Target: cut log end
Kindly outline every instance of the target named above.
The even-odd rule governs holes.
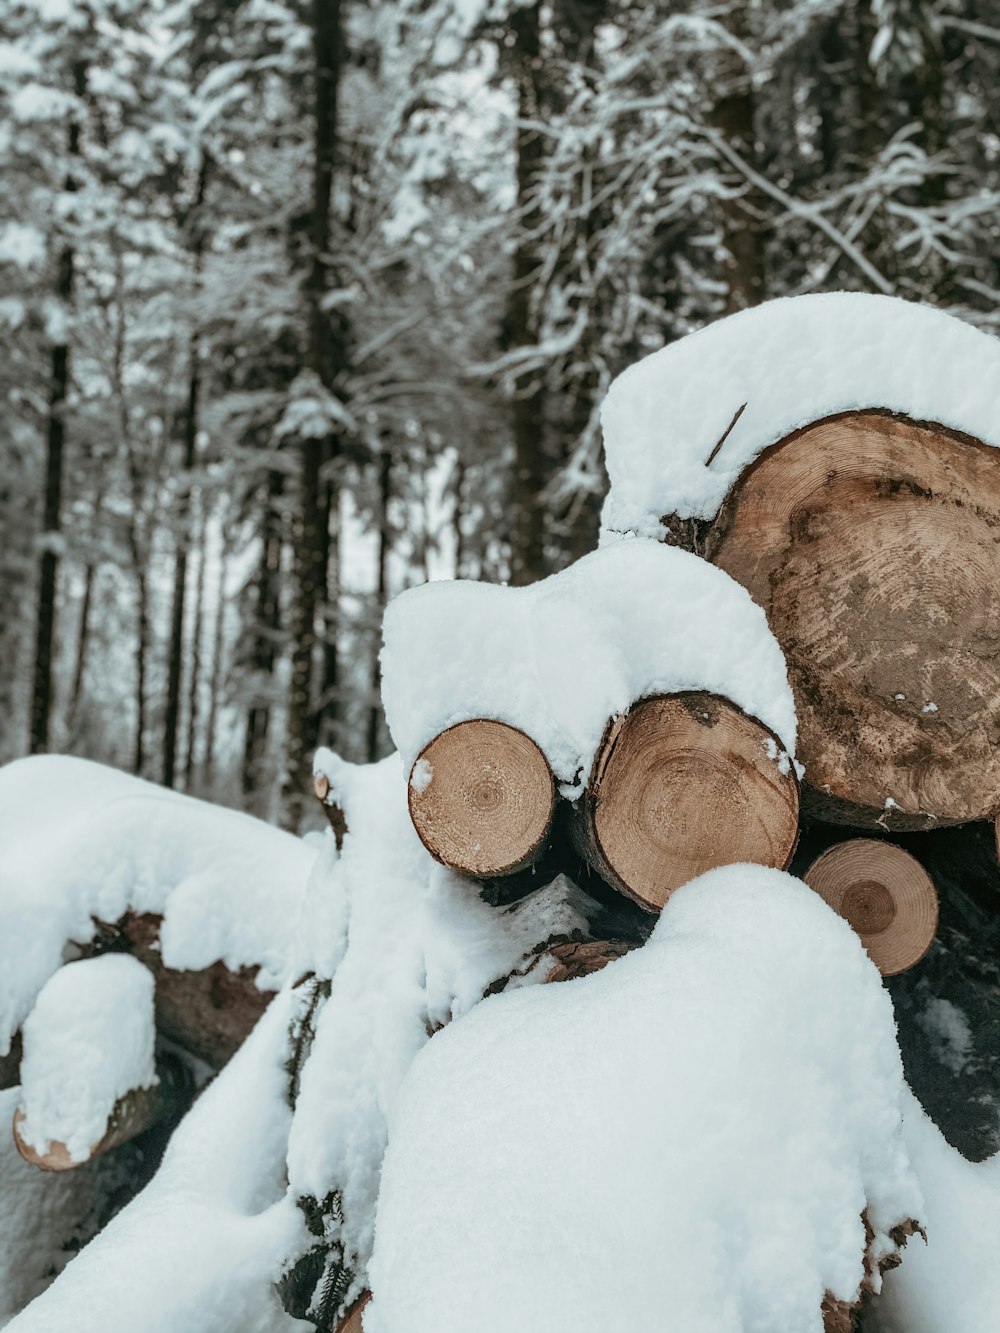
[[[52,1140],[44,1152],[37,1149],[23,1138],[25,1111],[19,1107],[15,1112],[12,1127],[13,1138],[18,1151],[24,1160],[47,1172],[63,1172],[75,1169],[136,1137],[166,1117],[177,1113],[186,1094],[190,1078],[177,1061],[165,1059],[157,1064],[158,1083],[147,1089],[135,1089],[123,1096],[115,1105],[104,1133],[82,1158],[75,1158],[65,1143]]]
[[[831,847],[814,861],[804,875],[805,882],[856,930],[867,952],[884,976],[896,975],[915,965],[927,954],[935,936],[938,919],[938,896],[931,878],[915,858],[894,845],[870,839],[854,839]]]
[[[555,808],[555,785],[547,761],[538,746],[519,729],[494,721],[477,718],[452,727],[436,736],[420,754],[410,775],[408,799],[412,822],[424,846],[437,860],[461,872],[480,878],[513,874],[534,862],[546,847]]]
[[[580,849],[602,877],[648,909],[659,910],[674,889],[712,868],[745,861],[784,869],[792,857],[798,834],[798,785],[791,762],[770,730],[726,700],[703,691],[644,699],[610,725],[595,762],[588,791],[579,804],[573,834]]]
[[[342,849],[344,838],[347,832],[347,826],[346,819],[340,805],[330,799],[331,786],[328,778],[323,774],[315,774],[313,780],[313,790],[322,807],[333,833],[338,851]]]
[[[1000,452],[942,427],[871,411],[844,414],[811,424],[765,451],[737,482],[707,542],[709,558],[747,588],[765,611],[785,654],[799,719],[799,754],[805,765],[808,807],[822,819],[900,832],[994,817],[1000,781],[1000,692],[997,688],[996,646],[1000,635],[1000,612],[993,590],[1000,575]]]

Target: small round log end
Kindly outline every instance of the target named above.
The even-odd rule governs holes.
[[[519,729],[493,720],[475,719],[451,727],[434,738],[417,758],[410,775],[408,796],[411,819],[422,842],[435,859],[463,873],[482,878],[512,874],[536,861],[546,846],[555,808],[555,785],[547,761],[538,746]]]
[[[853,839],[830,848],[814,861],[803,877],[806,883],[855,929],[871,959],[885,976],[897,975],[921,961],[933,943],[938,921],[938,895],[929,875],[915,858],[897,846],[872,839]]]

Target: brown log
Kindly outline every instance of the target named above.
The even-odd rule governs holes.
[[[100,923],[95,941],[82,947],[87,955],[114,949],[128,951],[154,973],[155,983],[155,1008],[157,1032],[216,1069],[226,1064],[259,1020],[275,992],[259,989],[255,983],[256,969],[247,968],[231,971],[220,961],[201,971],[177,970],[165,966],[159,947],[160,915],[130,913],[113,925]]]
[[[551,961],[549,970],[545,978],[545,984],[557,983],[589,975],[600,970],[628,953],[633,946],[624,942],[604,940],[589,940],[585,941],[568,941],[555,944],[548,949],[546,955]]]
[[[25,1141],[20,1132],[26,1115],[21,1107],[15,1111],[12,1127],[13,1138],[18,1151],[23,1159],[45,1171],[60,1172],[74,1169],[129,1141],[169,1116],[176,1115],[188,1099],[190,1079],[178,1060],[165,1059],[157,1062],[158,1083],[149,1089],[134,1089],[118,1100],[112,1111],[105,1132],[82,1160],[73,1159],[64,1143],[52,1140],[47,1151],[41,1152]],[[69,1072],[68,1079],[87,1075],[85,1071]]]
[[[926,955],[934,939],[938,922],[938,896],[932,879],[915,858],[897,846],[872,839],[855,839],[834,845],[818,857],[807,870],[803,880],[855,928],[867,952],[884,976],[893,976],[915,965]]]
[[[322,807],[334,834],[337,850],[341,850],[347,830],[346,818],[340,805],[332,798],[330,780],[323,774],[315,774],[313,781],[314,792]]]
[[[363,1313],[371,1299],[371,1293],[366,1291],[349,1308],[337,1326],[336,1333],[362,1333],[362,1321]]]
[[[673,890],[709,869],[742,861],[785,868],[793,855],[798,831],[798,782],[777,738],[764,725],[721,697],[700,692],[646,698],[610,723],[595,760],[587,791],[575,807],[570,836],[601,877],[647,909],[658,911]]]
[[[555,806],[555,785],[546,759],[534,741],[512,726],[491,720],[477,719],[455,725],[435,737],[422,751],[411,771],[408,792],[410,816],[419,837],[433,858],[461,872],[481,878],[513,874],[530,865],[542,855],[549,837]]]
[[[801,429],[763,452],[732,489],[703,547],[709,558],[743,584],[763,607],[786,656],[800,724],[798,754],[805,766],[805,808],[825,819],[866,827],[906,830],[994,817],[1000,805],[1000,606],[994,594],[1000,575],[1000,451],[945,428],[868,410],[834,416]]]

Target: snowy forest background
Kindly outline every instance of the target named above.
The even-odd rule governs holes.
[[[543,5],[484,0],[0,0],[0,327],[3,336],[0,501],[0,760],[47,749],[88,756],[294,826],[302,819],[310,753],[322,743],[357,761],[388,751],[378,696],[379,623],[386,599],[406,585],[440,575],[530,582],[593,547],[604,488],[598,410],[609,381],[637,357],[717,317],[772,296],[850,287],[935,303],[995,332],[1000,321],[1000,35],[995,6],[966,0],[695,0],[671,4],[560,0]]]

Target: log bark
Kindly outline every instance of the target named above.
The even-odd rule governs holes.
[[[476,718],[451,727],[434,738],[420,754],[411,772],[408,790],[409,812],[418,836],[435,859],[463,873],[484,878],[513,874],[536,862],[547,846],[555,808],[555,785],[547,761],[538,746],[522,732],[508,724]]]
[[[336,1333],[362,1333],[362,1320],[364,1311],[371,1299],[371,1292],[365,1291],[355,1303],[351,1305],[337,1326]]]
[[[1000,453],[954,431],[876,411],[843,413],[809,425],[769,448],[740,476],[703,544],[706,556],[742,583],[763,607],[786,656],[800,724],[798,754],[805,766],[806,811],[826,820],[898,832],[994,817],[1000,806],[1000,694],[997,665],[1000,612],[993,590],[1000,575]]]
[[[133,1089],[118,1100],[109,1118],[105,1132],[83,1159],[74,1159],[64,1143],[52,1141],[46,1151],[40,1152],[21,1136],[25,1113],[20,1106],[15,1112],[12,1127],[13,1138],[18,1151],[23,1159],[45,1171],[61,1172],[75,1169],[129,1141],[169,1116],[176,1116],[189,1100],[191,1077],[178,1060],[167,1058],[157,1061],[157,1085],[147,1089]]]
[[[702,691],[646,698],[610,722],[595,760],[587,789],[573,810],[571,838],[600,877],[646,909],[659,912],[671,892],[708,869],[745,861],[785,869],[794,853],[798,830],[799,797],[796,775],[776,736],[758,721],[720,697]]]
[[[854,839],[835,845],[820,855],[805,872],[804,881],[846,920],[859,935],[867,952],[884,976],[897,975],[924,959],[936,935],[939,911],[937,891],[930,876],[914,857],[895,845],[871,839]]]
[[[257,969],[247,968],[232,971],[219,961],[202,970],[175,970],[164,965],[159,946],[160,915],[130,913],[115,924],[100,923],[96,939],[84,948],[88,956],[114,949],[130,952],[153,973],[155,980],[155,1011],[157,1032],[217,1070],[227,1063],[249,1034],[272,999],[274,991],[258,989],[254,981]]]

